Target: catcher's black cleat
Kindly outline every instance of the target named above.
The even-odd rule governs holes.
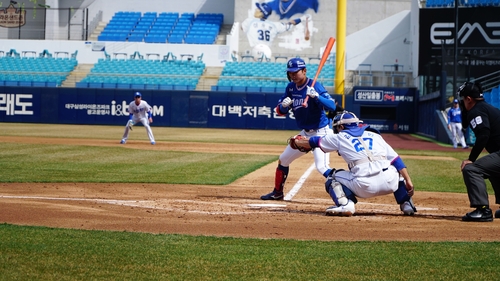
[[[462,221],[479,222],[491,222],[493,221],[493,217],[491,209],[487,208],[477,208],[476,210],[468,213],[464,216],[462,217]]]
[[[497,218],[500,218],[500,210],[498,210],[495,212],[495,216],[493,217]]]
[[[280,191],[273,190],[271,193],[261,196],[261,199],[264,200],[283,200],[284,197],[283,192],[278,192]]]

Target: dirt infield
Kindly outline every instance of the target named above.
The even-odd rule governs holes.
[[[324,178],[314,171],[306,178],[301,178],[314,163],[310,153],[293,163],[285,191],[289,192],[297,182],[303,182],[303,186],[290,201],[267,202],[259,200],[259,196],[272,190],[276,163],[272,163],[226,186],[200,186],[152,184],[90,184],[74,183],[0,184],[0,223],[83,229],[128,231],[158,233],[173,233],[199,235],[266,238],[278,238],[352,241],[357,240],[413,241],[497,241],[500,230],[500,219],[490,223],[465,223],[460,219],[469,210],[467,194],[418,192],[418,187],[414,197],[418,212],[414,217],[402,216],[392,195],[360,200],[356,207],[358,212],[351,218],[324,216],[324,209],[333,203],[324,190]],[[452,151],[451,147],[445,147],[407,135],[383,135],[395,149],[415,149]],[[1,142],[32,142],[41,143],[107,146],[118,146],[117,141],[66,139],[0,137]],[[179,150],[196,151],[197,145],[158,142],[155,146],[140,141],[127,143],[126,147],[132,149]],[[280,154],[284,147],[257,145],[253,146],[233,144],[226,149],[244,153]],[[331,155],[332,166],[345,169],[345,165],[339,156]]]

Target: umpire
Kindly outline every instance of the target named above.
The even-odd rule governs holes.
[[[467,159],[462,161],[461,168],[471,207],[476,209],[462,217],[462,221],[487,222],[493,221],[493,216],[489,204],[487,189],[485,179],[489,179],[492,185],[495,195],[495,203],[500,205],[500,110],[485,102],[481,85],[477,82],[474,83],[466,82],[459,88],[457,94],[461,97],[460,105],[463,117],[462,120],[464,129],[470,126],[476,137],[476,141]],[[485,149],[489,154],[478,159],[479,155]],[[495,211],[495,218],[500,218],[500,210]]]

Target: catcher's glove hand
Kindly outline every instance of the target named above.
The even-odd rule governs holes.
[[[294,136],[293,136],[288,139],[288,143],[291,147],[291,148],[307,153],[313,149],[311,147],[307,148],[297,143],[298,140],[302,140],[307,138],[301,135],[296,135]]]
[[[133,130],[134,123],[133,120],[129,120],[127,123],[127,128],[128,126],[129,130]]]

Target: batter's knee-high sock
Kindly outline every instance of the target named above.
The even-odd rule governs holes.
[[[279,164],[276,170],[275,179],[275,190],[281,192],[283,192],[285,183],[288,175],[289,169],[289,167],[285,167]]]

